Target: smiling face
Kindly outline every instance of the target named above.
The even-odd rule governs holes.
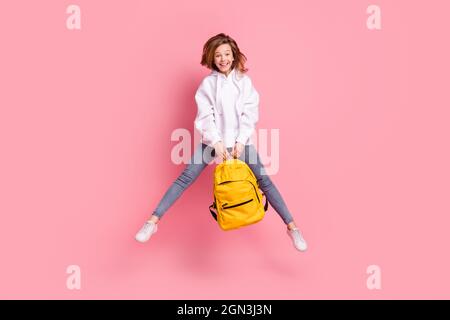
[[[233,53],[230,45],[228,44],[221,44],[216,50],[214,54],[214,62],[217,67],[222,74],[228,75],[231,71],[232,63],[234,60]]]

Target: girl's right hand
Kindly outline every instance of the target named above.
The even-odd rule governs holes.
[[[227,159],[231,157],[228,151],[225,147],[222,141],[220,141],[214,144],[215,154],[216,157],[219,156],[223,159]]]

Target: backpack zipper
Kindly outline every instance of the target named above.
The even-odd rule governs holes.
[[[258,202],[261,202],[258,196],[257,190],[253,183],[247,180],[236,180],[234,181],[226,181],[219,184],[220,185],[221,185],[234,182],[241,181],[245,181],[251,184],[253,188],[255,193],[255,197],[257,198]]]
[[[253,184],[254,183],[252,183],[248,181],[252,186],[255,192],[255,195],[259,203],[260,201],[260,200],[258,196],[258,194],[256,188]]]
[[[244,205],[254,200],[255,199],[251,199],[249,200],[248,200],[244,202],[229,206],[225,206],[226,204],[222,206],[222,209],[225,209],[232,208]]]

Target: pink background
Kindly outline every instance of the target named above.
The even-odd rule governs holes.
[[[0,251],[0,298],[104,298],[187,299],[450,298],[449,222],[450,214],[449,44],[448,1],[359,1],[204,1],[60,1],[8,1],[0,3],[0,195]],[[234,37],[248,58],[249,74],[261,96],[259,129],[280,129],[280,170],[272,177],[310,244],[307,254],[295,251],[277,214],[271,209],[262,223],[234,232],[221,232],[206,209],[212,200],[211,165],[167,213],[151,241],[143,246],[134,241],[134,234],[184,166],[171,163],[171,132],[180,127],[192,131],[196,108],[193,97],[200,80],[209,72],[199,64],[203,42],[221,31]],[[82,30],[73,31],[66,29],[66,7],[72,3],[81,6]],[[382,7],[382,28],[379,32],[366,29],[367,8],[371,3]],[[382,290],[368,290],[366,268],[373,264],[381,267]],[[68,290],[66,268],[70,265],[81,266],[81,290]]]

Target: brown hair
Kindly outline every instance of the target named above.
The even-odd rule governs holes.
[[[214,57],[215,51],[220,45],[225,44],[229,44],[231,48],[233,55],[234,60],[232,64],[232,69],[237,68],[240,72],[244,73],[248,71],[244,64],[247,60],[246,56],[241,52],[235,40],[229,36],[223,33],[221,33],[212,37],[204,44],[203,48],[203,52],[201,61],[201,65],[202,65],[212,70],[220,71],[217,67],[214,62]]]

